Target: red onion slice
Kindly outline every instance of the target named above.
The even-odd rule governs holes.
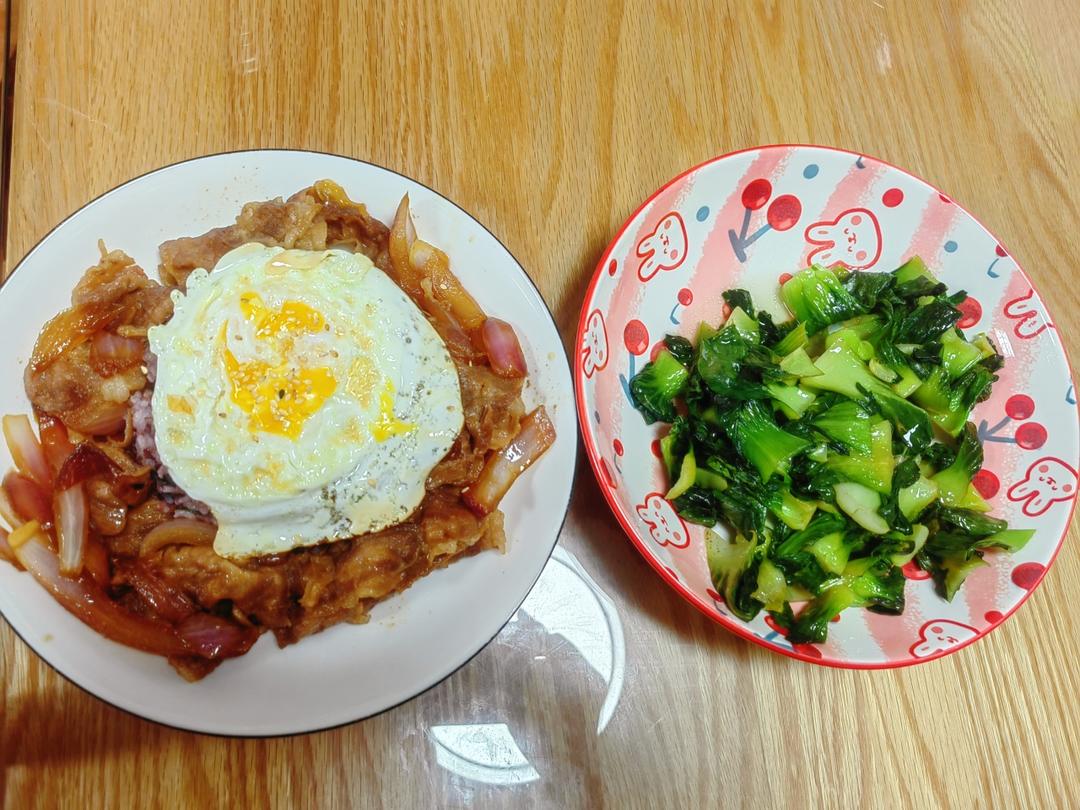
[[[12,563],[15,562],[14,552],[8,542],[8,531],[2,527],[0,527],[0,558]]]
[[[76,484],[59,492],[56,498],[55,512],[57,520],[57,529],[59,549],[60,571],[67,576],[77,576],[82,572],[84,552],[88,531],[88,507],[85,493],[82,484]]]
[[[253,628],[246,628],[224,619],[207,613],[195,613],[180,622],[176,627],[177,633],[195,655],[211,660],[215,660],[242,655],[247,652],[258,638],[258,631]]]
[[[541,456],[556,438],[555,430],[547,415],[544,407],[540,406],[522,419],[518,433],[506,448],[488,458],[478,480],[462,494],[462,500],[475,514],[482,517],[492,512],[519,476]]]
[[[182,656],[192,652],[168,624],[131,614],[112,601],[101,587],[87,577],[72,579],[61,574],[59,558],[46,547],[47,540],[41,532],[14,550],[16,558],[63,607],[100,634],[116,642],[151,653],[166,656]]]
[[[144,538],[140,550],[140,556],[146,556],[163,547],[170,545],[209,545],[213,543],[217,531],[215,526],[206,522],[189,518],[176,518],[160,524],[151,529]]]
[[[52,475],[48,462],[35,434],[28,417],[24,414],[2,416],[2,430],[13,460],[19,471],[28,476],[44,488],[52,488]]]
[[[43,413],[38,418],[39,434],[42,450],[53,473],[57,473],[74,448],[65,425],[60,419]]]
[[[5,475],[1,486],[20,524],[26,521],[35,520],[45,527],[51,525],[53,519],[51,499],[48,493],[39,486],[35,481],[13,470]]]
[[[103,331],[95,334],[91,341],[89,361],[92,367],[100,373],[107,376],[141,363],[145,353],[145,342],[139,339],[122,336]]]
[[[507,378],[524,378],[527,374],[527,364],[514,328],[508,323],[499,319],[489,317],[484,321],[481,331],[481,339],[493,371],[496,375]]]

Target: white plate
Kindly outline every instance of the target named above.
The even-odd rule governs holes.
[[[246,656],[229,661],[199,683],[185,683],[164,660],[108,641],[67,613],[27,574],[0,563],[0,611],[20,637],[61,674],[105,701],[146,718],[180,728],[219,734],[255,736],[308,732],[359,720],[409,700],[453,673],[492,639],[519,607],[541,572],[557,540],[569,502],[578,447],[570,374],[561,339],[544,301],[518,262],[491,233],[458,206],[421,184],[383,168],[347,158],[311,152],[266,150],[213,155],[173,165],[136,178],[92,201],[55,228],[22,261],[0,291],[0,414],[30,411],[20,380],[41,324],[69,304],[70,291],[85,270],[98,260],[97,239],[127,252],[153,276],[160,242],[231,223],[245,202],[287,196],[321,178],[333,178],[383,222],[389,222],[403,193],[409,193],[419,235],[447,251],[457,275],[488,312],[515,324],[529,362],[530,379],[524,395],[527,407],[544,401],[559,436],[545,456],[519,480],[503,502],[508,540],[507,554],[485,552],[435,572],[373,610],[368,625],[339,625],[282,650],[267,633]],[[5,447],[0,450],[0,471],[12,466]]]

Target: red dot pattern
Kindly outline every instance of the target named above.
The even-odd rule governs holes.
[[[772,192],[772,187],[769,181],[763,178],[759,178],[750,182],[744,189],[742,193],[741,198],[744,207],[753,210],[757,210],[764,206],[770,197]]]
[[[642,354],[649,348],[649,336],[648,331],[643,322],[637,319],[633,319],[628,322],[624,329],[624,345],[631,354],[637,356]]]
[[[1035,413],[1035,404],[1033,399],[1029,396],[1025,394],[1016,394],[1009,397],[1005,404],[1005,412],[1011,419],[1020,420],[1024,420],[1029,418]]]
[[[677,296],[679,303],[684,306],[689,306],[693,301],[693,292],[689,288],[685,288],[680,289]]]
[[[607,271],[610,276],[615,276],[617,269],[617,262],[615,259],[611,259],[608,265]]]
[[[986,469],[981,469],[975,475],[972,480],[972,484],[983,499],[989,499],[995,496],[1000,489],[1000,481],[997,475]]]
[[[1039,563],[1031,562],[1019,565],[1012,571],[1011,578],[1012,582],[1017,586],[1030,591],[1039,581],[1045,570],[1045,566]]]
[[[962,329],[971,328],[981,320],[983,311],[980,302],[969,296],[957,306],[961,313],[961,318],[956,325]]]
[[[1015,436],[1016,442],[1020,447],[1026,450],[1032,450],[1040,448],[1044,445],[1047,439],[1047,431],[1045,427],[1039,423],[1033,422],[1028,422],[1017,428]]]
[[[893,208],[901,204],[904,198],[904,195],[901,189],[893,187],[885,191],[882,197],[882,203],[887,207]]]
[[[802,212],[801,202],[794,195],[782,195],[774,200],[767,212],[767,221],[776,231],[786,231],[793,227],[798,221]]]

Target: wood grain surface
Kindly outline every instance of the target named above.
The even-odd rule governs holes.
[[[1021,262],[1047,298],[1070,354],[1080,353],[1078,137],[1080,130],[1080,13],[1074,0],[1015,2],[526,2],[422,3],[15,0],[15,61],[7,241],[8,269],[60,220],[95,196],[134,175],[194,155],[250,147],[299,147],[364,158],[413,176],[460,203],[498,234],[538,283],[569,345],[592,266],[622,221],[654,188],[692,164],[731,150],[771,142],[819,142],[875,155],[926,177],[975,212]],[[700,616],[652,573],[620,532],[583,465],[562,542],[614,601],[625,628],[627,666],[622,698],[608,727],[597,736],[595,720],[604,685],[565,650],[516,623],[466,667],[423,696],[377,718],[337,730],[287,739],[239,741],[165,729],[107,706],[53,673],[4,624],[0,631],[0,796],[4,807],[226,806],[507,807],[1080,807],[1080,671],[1076,664],[1080,546],[1075,529],[1042,587],[1016,616],[981,642],[941,661],[900,671],[852,672],[802,665],[742,641]],[[429,730],[435,725],[505,722],[539,778],[517,785],[495,785],[464,777],[438,760]]]

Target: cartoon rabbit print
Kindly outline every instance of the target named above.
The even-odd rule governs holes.
[[[689,536],[687,528],[681,517],[676,513],[670,503],[658,493],[649,493],[644,502],[636,507],[637,514],[649,528],[650,535],[655,542],[662,546],[671,546],[677,548],[684,548],[689,545]]]
[[[915,658],[923,658],[941,652],[957,645],[971,640],[977,636],[978,632],[972,627],[955,621],[940,619],[925,623],[920,630],[919,641],[914,644],[910,651]]]
[[[588,317],[581,348],[582,368],[586,378],[590,378],[597,372],[606,367],[608,360],[609,352],[606,328],[603,316],[599,309],[592,311]]]
[[[1004,308],[1004,313],[1006,317],[1016,322],[1013,328],[1014,333],[1021,339],[1032,339],[1047,329],[1054,326],[1044,310],[1040,301],[1034,297],[1033,288],[1024,295],[1007,302]]]
[[[636,254],[643,259],[638,268],[638,278],[644,282],[650,280],[661,270],[669,271],[678,268],[685,259],[687,248],[687,233],[682,217],[676,212],[671,212],[661,219],[654,231],[641,239],[636,248]]]
[[[1061,460],[1051,457],[1044,457],[1036,461],[1028,468],[1025,478],[1011,486],[1007,493],[1008,500],[1022,503],[1022,511],[1026,516],[1035,517],[1043,514],[1055,503],[1070,500],[1076,496],[1077,486],[1077,472]]]
[[[881,255],[882,245],[880,226],[874,214],[866,208],[855,208],[844,211],[835,220],[812,223],[804,233],[808,242],[817,246],[809,255],[808,262],[829,266],[840,263],[851,269],[865,269],[875,264]]]

